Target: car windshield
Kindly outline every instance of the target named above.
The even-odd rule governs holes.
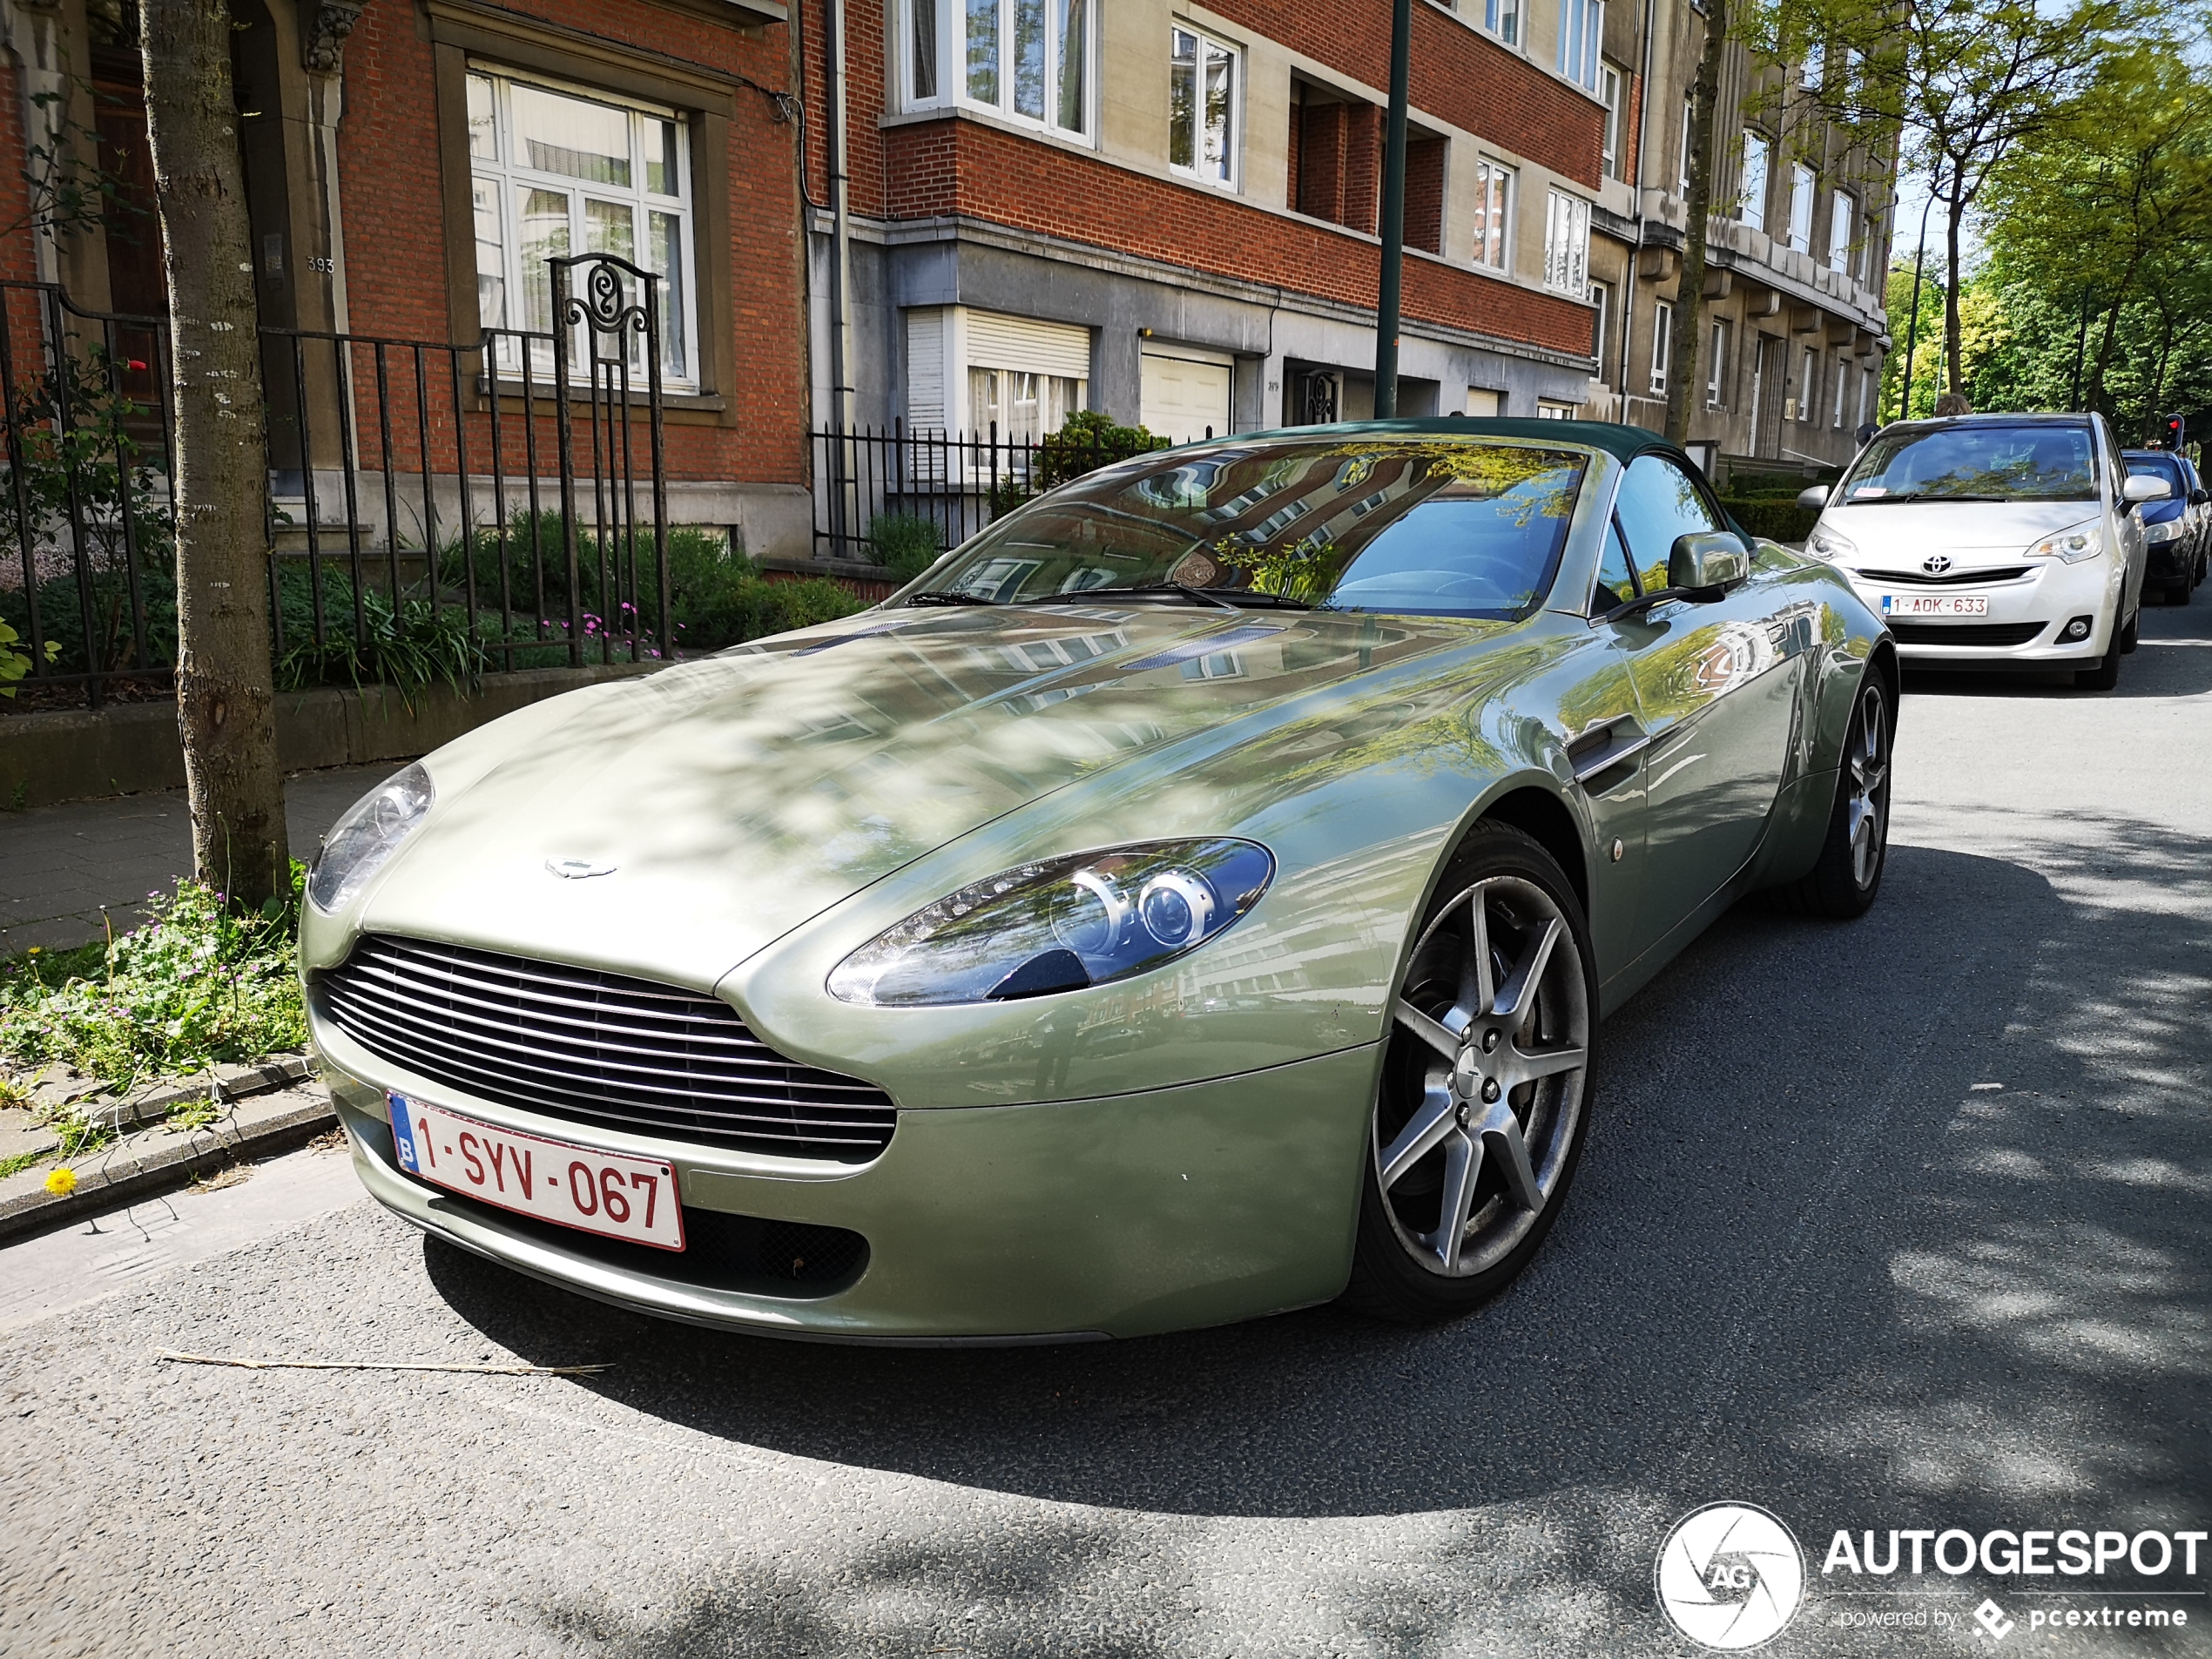
[[[1025,604],[1107,590],[1139,590],[1199,602],[1296,604],[1337,610],[1507,618],[1527,615],[1548,594],[1588,459],[1577,451],[1480,439],[1343,435],[1224,442],[1143,455],[1073,482],[995,523],[908,602]]]
[[[2092,434],[2087,427],[2047,423],[1992,424],[1890,430],[1874,438],[1842,486],[1841,499],[1852,505],[1923,500],[1973,501],[2094,501],[2098,496]]]

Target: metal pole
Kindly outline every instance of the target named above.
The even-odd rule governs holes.
[[[1379,420],[1396,416],[1398,399],[1399,352],[1412,0],[1394,0],[1389,97],[1380,226],[1381,248],[1375,364],[1374,415]]]

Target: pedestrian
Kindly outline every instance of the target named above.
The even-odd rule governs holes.
[[[1955,391],[1944,393],[1938,398],[1933,412],[1936,418],[1944,418],[1970,415],[1973,411],[1964,395]]]
[[[1853,435],[1856,446],[1863,449],[1877,435],[1880,428],[1877,422],[1866,421],[1859,425]]]

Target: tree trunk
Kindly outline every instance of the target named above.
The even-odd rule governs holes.
[[[192,825],[196,876],[249,907],[287,889],[289,867],[281,781],[276,763],[264,498],[266,486],[264,415],[249,236],[231,75],[231,17],[226,0],[140,0],[149,145],[163,230],[172,328],[177,518],[178,699]]]
[[[1964,395],[1964,384],[1959,302],[1961,291],[1961,228],[1965,209],[1963,166],[1957,171],[1952,192],[1947,202],[1946,248],[1947,282],[1945,295],[1945,336],[1946,391]]]
[[[1709,0],[1705,37],[1694,83],[1684,245],[1676,304],[1671,316],[1670,368],[1663,435],[1677,445],[1687,441],[1696,397],[1702,382],[1698,371],[1705,304],[1703,290],[1713,179],[1716,171],[1715,134],[1719,77],[1728,35],[1728,0]]]

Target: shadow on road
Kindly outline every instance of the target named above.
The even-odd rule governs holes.
[[[1988,695],[2067,699],[2091,698],[2133,698],[2193,696],[2212,691],[2212,583],[2206,584],[2186,606],[2144,606],[2139,614],[2139,650],[2124,659],[2118,687],[2108,692],[2085,691],[2074,686],[2072,672],[1974,671],[1907,666],[1904,690],[1918,695]]]
[[[1824,1539],[1829,1527],[2185,1526],[2212,1458],[2202,1405],[2208,1381],[2205,1093],[2201,1070],[2211,948],[2212,841],[2118,819],[2078,826],[2083,886],[1994,859],[1897,846],[1881,904],[1858,924],[1811,925],[1739,908],[1608,1026],[1592,1141],[1563,1219],[1530,1274],[1478,1315],[1436,1330],[1393,1329],[1327,1309],[1217,1331],[1086,1348],[927,1352],[808,1346],[689,1329],[627,1315],[521,1278],[432,1241],[425,1249],[437,1289],[484,1334],[529,1357],[619,1362],[586,1386],[637,1411],[736,1442],[980,1489],[1103,1508],[1244,1517],[1325,1517],[1450,1511],[1544,1496],[1546,1559],[1607,1579],[1650,1569],[1618,1555],[1619,1494],[1681,1507],[1726,1495],[1773,1503]],[[1070,1549],[1093,1571],[1119,1547],[1103,1525],[1008,1546],[1008,1560]],[[941,1563],[887,1554],[876,1564],[885,1587],[935,1581]],[[1133,1630],[1092,1651],[1146,1651]],[[713,1622],[724,1586],[685,1616]]]

